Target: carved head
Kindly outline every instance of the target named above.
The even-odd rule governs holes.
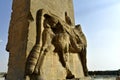
[[[83,32],[82,31],[81,25],[79,24],[80,25],[76,25],[74,29],[74,30],[77,36],[78,34],[79,38],[84,45],[87,46],[87,41],[85,36]]]
[[[82,32],[82,29],[80,24],[79,24],[75,26],[75,30],[76,28],[77,30]]]
[[[50,25],[51,27],[55,27],[55,26],[58,22],[58,20],[51,16],[47,14],[44,15],[46,23]]]
[[[77,35],[81,36],[82,33],[83,35],[82,29],[80,24],[79,24],[75,26],[74,31],[75,31]]]

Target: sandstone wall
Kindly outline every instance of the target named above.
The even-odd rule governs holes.
[[[22,80],[24,75],[24,71],[26,56],[27,41],[28,35],[28,31],[29,23],[27,18],[29,9],[27,0],[13,0],[13,4],[12,9],[11,18],[9,30],[8,43],[6,48],[9,52],[9,56],[8,71],[7,80]]]

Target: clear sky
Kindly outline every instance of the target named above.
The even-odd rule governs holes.
[[[7,52],[5,50],[6,45],[8,37],[7,38],[8,34],[8,31],[10,19],[11,11],[12,0],[0,0],[0,11],[1,9],[0,14],[0,72],[1,72],[5,71],[3,72],[7,71],[8,56],[9,56]]]
[[[120,69],[120,64],[119,60],[120,54],[120,16],[120,0],[73,0],[74,2],[75,24],[81,24],[83,31],[87,37],[88,45],[87,50],[88,48],[87,55],[87,59],[88,69],[91,70],[115,70]],[[8,56],[10,55],[5,51],[8,35],[8,31],[10,19],[11,10],[12,0],[0,0],[0,39],[0,72],[7,71]]]

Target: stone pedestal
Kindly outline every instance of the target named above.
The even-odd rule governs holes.
[[[31,50],[35,44],[36,38],[36,14],[39,9],[44,9],[49,11],[61,18],[64,22],[65,18],[65,13],[66,11],[69,17],[70,17],[73,24],[73,26],[75,26],[74,19],[73,7],[72,0],[13,0],[13,4],[12,9],[11,18],[9,30],[8,43],[6,48],[9,53],[9,59],[7,76],[7,80],[24,80],[26,60]],[[44,61],[42,66],[41,68],[41,72],[44,79],[45,80],[60,80],[65,79],[66,73],[65,69],[62,66],[59,60],[57,53],[51,52],[52,53],[47,53],[45,57],[44,56]],[[79,77],[84,77],[83,70],[81,63],[77,55],[78,54],[74,54],[70,53],[69,61],[69,65],[71,70],[75,76],[76,77],[81,78]]]

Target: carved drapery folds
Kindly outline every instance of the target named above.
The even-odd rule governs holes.
[[[69,67],[68,58],[69,60],[69,54],[72,53],[78,53],[80,61],[81,61],[83,69],[84,75],[86,76],[88,75],[86,63],[86,52],[87,42],[84,33],[83,33],[80,25],[76,25],[73,29],[73,26],[70,20],[69,16],[67,16],[67,12],[65,12],[65,20],[63,20],[57,16],[48,11],[41,9],[37,11],[36,18],[36,43],[32,49],[27,59],[26,64],[25,74],[30,76],[31,75],[39,75],[41,74],[40,69],[42,65],[44,58],[47,52],[56,52],[58,54],[59,58],[59,60],[64,68],[65,68],[66,72],[66,79],[70,79],[75,77],[73,73],[71,71]]]

